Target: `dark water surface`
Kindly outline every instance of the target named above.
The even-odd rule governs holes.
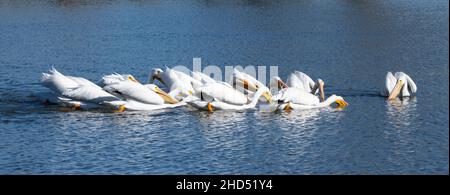
[[[448,1],[355,1],[351,0],[331,1],[93,1],[0,1],[0,174],[107,174],[111,173],[128,174],[449,174],[449,103],[448,22],[449,16]],[[257,111],[204,113],[186,108],[148,112],[103,113],[99,112],[62,112],[57,107],[41,104],[33,94],[48,90],[39,84],[40,74],[53,65],[65,74],[82,76],[96,82],[102,75],[114,72],[130,73],[145,81],[151,68],[167,65],[192,65],[192,57],[201,57],[203,65],[276,65],[282,78],[294,70],[300,70],[315,78],[321,77],[326,83],[326,93],[342,95],[351,105],[343,110],[330,108],[286,113],[269,113]],[[404,71],[414,79],[419,88],[417,97],[410,100],[387,102],[379,94],[387,71]]]

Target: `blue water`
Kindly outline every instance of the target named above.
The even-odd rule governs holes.
[[[232,1],[8,1],[0,1],[0,174],[449,174],[449,85],[449,22],[449,1],[405,1],[401,0],[371,1]],[[39,102],[34,93],[48,90],[39,84],[40,72],[48,70],[52,65],[65,74],[84,77],[96,82],[102,75],[116,72],[133,74],[137,79],[146,81],[150,68],[180,65],[192,66],[192,57],[202,57],[202,65],[217,65],[223,67],[229,65],[276,65],[283,80],[291,71],[300,70],[315,78],[322,78],[326,83],[326,95],[337,94],[343,96],[350,105],[342,110],[327,108],[315,110],[270,113],[253,110],[242,112],[216,112],[211,114],[187,108],[149,112],[108,113],[93,111],[67,111]],[[409,100],[389,102],[379,95],[387,71],[404,71],[414,79],[419,88],[417,97]]]

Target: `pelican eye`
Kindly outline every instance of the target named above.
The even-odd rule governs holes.
[[[128,76],[127,79],[134,82],[139,82],[132,76]]]

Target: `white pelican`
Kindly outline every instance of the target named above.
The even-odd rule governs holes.
[[[334,103],[336,103],[338,104],[338,108],[342,108],[348,106],[348,104],[343,98],[343,97],[333,94],[324,101],[322,102],[317,102],[314,104],[308,104],[310,105],[304,104],[297,104],[289,102],[280,104],[279,107],[279,109],[287,110],[294,109],[298,109],[298,110],[302,109],[306,109],[321,108],[329,106]]]
[[[113,75],[103,76],[102,81],[105,90],[120,97],[126,101],[125,108],[129,110],[151,110],[175,107],[186,104],[179,102],[153,84],[143,85],[136,80],[133,76],[129,75],[111,74]]]
[[[95,105],[110,107],[119,111],[124,111],[125,108],[124,105],[125,102],[103,90],[98,86],[91,82],[86,79],[79,77],[68,77],[64,75],[59,72],[53,67],[48,73],[42,73],[41,81],[44,86],[50,89],[56,95],[47,99],[47,101],[54,101],[54,103],[58,103],[66,106],[70,106],[76,109],[85,109],[91,108]]]
[[[403,97],[408,97],[417,92],[417,87],[413,80],[406,74],[402,72],[396,72],[394,76],[391,72],[388,72],[386,76],[385,85],[385,89],[383,93],[383,95],[388,97],[388,100],[391,100],[397,98],[398,96]]]
[[[309,92],[302,87],[294,87],[299,85],[301,81],[298,77],[294,75],[295,78],[291,79],[290,83],[293,87],[289,86],[282,81],[279,77],[273,77],[270,81],[269,85],[271,89],[276,95],[272,98],[279,103],[278,107],[285,110],[294,109],[305,109],[325,107],[330,105],[333,103],[337,103],[339,107],[344,107],[348,105],[342,97],[334,95],[330,96],[327,100],[321,100],[324,98],[323,87],[323,82],[320,80],[313,86],[312,91]],[[314,88],[319,88],[320,98],[313,94]],[[302,74],[307,76],[305,78],[308,76],[306,74]],[[298,73],[302,73],[295,71]],[[310,81],[307,82],[310,83]]]
[[[192,85],[192,82],[199,82],[188,75],[179,71],[173,70],[167,67],[165,71],[159,68],[153,69],[149,77],[149,83],[153,83],[155,79],[159,80],[164,85],[169,88],[169,94],[179,100],[180,100],[194,93],[194,89]]]
[[[325,101],[325,96],[323,88],[324,84],[323,80],[319,79],[315,82],[307,75],[305,73],[298,71],[294,71],[294,73],[292,73],[288,76],[287,81],[287,86],[297,88],[309,93],[316,94],[319,90],[321,101]]]
[[[243,87],[243,91],[248,93],[251,98],[259,88],[265,87],[265,85],[250,75],[243,72],[241,72],[235,68],[233,70],[233,86],[234,86],[241,91]],[[268,102],[272,101],[271,100],[271,94],[269,89],[268,91],[264,91],[262,95],[266,100]]]
[[[268,93],[269,89],[265,86],[259,87],[252,98],[250,102],[248,102],[248,98],[243,94],[236,90],[220,83],[216,83],[211,86],[206,86],[201,89],[200,93],[200,97],[190,96],[191,100],[186,102],[190,105],[200,110],[205,110],[211,112],[217,110],[241,110],[250,109],[255,107],[259,99],[264,93]],[[221,100],[215,98],[212,94],[217,95]]]
[[[228,83],[220,81],[217,81],[206,75],[200,72],[192,72],[193,78],[200,82],[202,84],[194,84],[194,86],[198,85],[200,86],[194,87],[197,93],[193,94],[198,98],[199,101],[211,102],[215,101],[230,105],[237,106],[241,106],[250,102],[249,98],[246,95],[235,89]],[[221,106],[222,109],[226,107]]]
[[[339,108],[343,108],[349,104],[340,96],[333,95],[328,98],[324,101],[321,102],[317,96],[294,87],[284,88],[284,89],[280,90],[279,94],[273,97],[273,100],[278,101],[279,105],[279,108],[286,110],[293,109],[304,109],[319,108],[329,106],[333,103],[337,103]]]
[[[271,79],[269,83],[269,87],[271,91],[272,94],[278,94],[280,89],[281,90],[289,87],[298,89],[305,92],[313,94],[319,92],[320,100],[324,102],[325,96],[324,91],[323,86],[324,88],[324,82],[320,79],[316,82],[312,88],[306,89],[303,86],[304,83],[296,76],[292,73],[290,77],[290,85],[284,83],[280,77],[276,76]],[[309,85],[308,87],[312,85],[307,84]],[[301,87],[296,87],[296,86],[300,86]]]
[[[208,101],[212,101],[214,100],[223,102],[228,104],[239,105],[246,104],[249,100],[246,95],[233,88],[228,85],[222,83],[216,82],[218,83],[210,83],[206,84],[200,88],[199,89],[199,90],[195,95],[201,99],[201,100]]]

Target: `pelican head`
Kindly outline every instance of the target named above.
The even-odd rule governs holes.
[[[333,95],[332,99],[334,102],[334,103],[338,104],[338,108],[343,108],[349,105],[343,98],[344,97]]]
[[[207,109],[209,112],[213,112],[214,110],[214,108],[210,102],[208,102],[207,105]]]
[[[173,104],[178,103],[179,101],[175,99],[161,89],[157,86],[153,84],[148,84],[144,86],[148,87],[151,90],[158,94],[161,98],[163,98],[166,103]]]
[[[140,83],[136,78],[135,80],[134,76],[127,74],[129,75],[125,75],[126,79],[127,79],[134,82],[139,83]]]
[[[123,105],[119,105],[121,106],[118,106],[116,112],[124,112],[126,109],[127,108]]]
[[[286,106],[285,106],[283,110],[288,111],[292,110],[291,104],[289,101]]]
[[[76,103],[74,104],[70,107],[74,110],[81,110],[81,104],[80,103]]]
[[[163,84],[165,84],[163,80],[161,79],[161,75],[163,72],[163,70],[159,68],[156,68],[152,69],[149,80],[149,83],[153,83],[154,79],[160,80],[159,81]]]
[[[112,109],[113,112],[123,112],[127,109],[126,106],[126,102],[120,100],[118,101],[106,101],[101,104],[105,104],[103,105],[107,106]]]

